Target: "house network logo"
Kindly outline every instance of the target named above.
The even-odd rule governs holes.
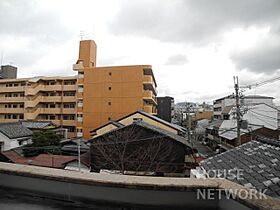
[[[220,200],[225,198],[226,199],[234,199],[238,198],[243,199],[267,199],[266,193],[267,189],[262,189],[264,190],[259,191],[255,189],[250,189],[237,188],[235,189],[197,189],[197,199],[204,199],[213,200],[218,199]],[[199,173],[205,175],[197,178],[200,179],[225,179],[233,181],[234,180],[244,180],[244,170],[242,169],[233,169],[229,170],[223,169],[216,169],[206,170],[198,169]]]

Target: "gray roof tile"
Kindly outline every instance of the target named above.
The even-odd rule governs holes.
[[[31,136],[33,132],[27,128],[21,125],[21,124],[17,122],[13,122],[11,123],[0,123],[0,132],[4,134],[6,136],[11,139],[27,137]]]
[[[231,180],[245,186],[254,187],[259,190],[267,189],[266,194],[277,197],[280,197],[280,141],[264,138],[259,138],[258,140],[254,140],[220,154],[213,157],[205,160],[201,162],[201,167],[207,170],[214,169],[227,169],[225,170],[239,169],[243,170],[243,175],[241,179],[237,179]]]

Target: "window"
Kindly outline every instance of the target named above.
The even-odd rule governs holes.
[[[17,104],[13,104],[12,106],[13,108],[17,108]]]
[[[75,104],[73,103],[69,103],[71,104],[64,104],[63,107],[66,108],[75,108]]]
[[[84,72],[79,72],[78,74],[78,78],[81,79],[85,78],[84,77]]]
[[[77,83],[75,81],[71,80],[66,80],[65,82],[64,80],[64,85],[75,85]]]
[[[12,115],[13,120],[14,119],[17,119],[17,115]]]
[[[49,118],[51,120],[55,120],[55,115],[50,115]]]
[[[51,108],[55,108],[55,104],[50,104],[49,108],[50,107]]]
[[[82,93],[84,89],[83,86],[84,85],[79,85],[78,88],[78,92]]]
[[[109,87],[108,86],[108,90],[111,90],[113,88]]]
[[[15,86],[13,87],[16,87],[20,85],[17,83],[13,85]]]
[[[108,102],[108,105],[111,106],[111,102]]]
[[[81,100],[79,100],[77,105],[79,106],[77,107],[83,107],[83,101]]]
[[[24,115],[22,114],[20,114],[19,117],[19,119],[24,119]]]
[[[24,108],[24,104],[20,104],[20,108]]]
[[[67,91],[69,92],[64,92],[63,95],[66,96],[75,96],[75,92],[71,92]]]
[[[108,117],[109,122],[111,119],[111,117]]]
[[[51,92],[50,94],[49,92],[49,96],[55,96],[56,95],[55,92]]]
[[[109,76],[112,76],[112,72],[109,72]]]

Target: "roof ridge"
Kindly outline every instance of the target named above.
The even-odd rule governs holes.
[[[271,138],[263,137],[265,136],[258,135],[255,140],[262,143],[266,143],[274,146],[280,147],[280,140],[275,139]]]

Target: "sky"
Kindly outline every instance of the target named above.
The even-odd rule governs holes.
[[[90,0],[0,0],[0,60],[3,65],[10,64],[18,67],[18,77],[47,76],[63,76],[76,74],[71,68],[78,58],[78,49],[82,34],[84,39],[94,39],[97,44],[97,66],[138,65],[152,64],[158,87],[158,96],[171,96],[175,98],[175,102],[187,101],[212,103],[213,100],[234,93],[233,76],[238,76],[240,85],[244,86],[257,83],[280,76],[280,0],[236,0],[232,1],[218,0],[106,0],[100,1]],[[280,105],[280,80],[252,89],[243,89],[245,95],[257,94],[275,97],[275,103]]]

